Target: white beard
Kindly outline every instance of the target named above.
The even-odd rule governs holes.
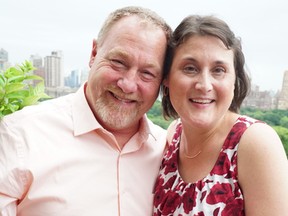
[[[138,109],[137,108],[133,109],[128,109],[121,106],[115,105],[114,103],[108,102],[104,99],[101,97],[96,101],[95,106],[95,110],[97,111],[97,115],[104,124],[112,128],[117,129],[121,129],[130,126],[134,122],[136,117],[138,113]]]

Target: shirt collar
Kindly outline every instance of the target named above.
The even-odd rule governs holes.
[[[140,137],[146,140],[149,134],[152,135],[152,136],[155,140],[155,137],[151,131],[150,128],[150,124],[152,124],[152,122],[150,122],[150,121],[145,114],[143,118],[142,117],[140,121],[139,134]]]
[[[86,83],[79,88],[75,94],[73,99],[72,112],[74,128],[74,135],[76,136],[84,134],[100,128],[103,129],[103,128],[96,119],[92,111],[89,106],[88,102],[85,95],[85,87]],[[153,123],[148,119],[146,115],[144,115],[144,116],[140,121],[140,125],[138,135],[141,140],[146,140],[149,134],[153,137],[154,140],[156,140],[156,137],[150,129]]]
[[[84,88],[85,84],[83,84],[77,91],[74,96],[72,104],[72,112],[74,128],[74,135],[76,136],[81,135],[102,127],[95,118],[93,113],[89,106],[84,92]]]

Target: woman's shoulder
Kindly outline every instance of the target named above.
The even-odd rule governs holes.
[[[254,143],[254,145],[261,144],[269,143],[272,141],[277,142],[281,141],[275,130],[269,125],[262,121],[246,116],[241,116],[238,120],[246,124],[247,128],[242,138],[242,142],[247,143]]]
[[[249,116],[243,115],[239,115],[239,118],[238,116],[237,122],[241,122],[245,123],[250,126],[251,125],[255,123],[261,123],[265,124],[266,123],[262,121],[251,117]]]
[[[267,206],[268,204],[272,206],[280,206],[281,197],[287,197],[288,188],[286,185],[285,181],[288,177],[287,157],[285,153],[283,145],[278,135],[274,129],[267,124],[258,123],[254,123],[245,131],[240,140],[238,152],[238,178],[242,188],[246,195],[246,199],[251,201],[247,202],[246,208],[256,210]],[[255,200],[252,203],[251,200]]]
[[[244,165],[245,169],[249,168],[250,169],[258,169],[257,165],[261,164],[260,165],[260,169],[264,164],[270,163],[268,164],[275,164],[279,162],[281,163],[284,161],[287,165],[287,157],[282,143],[280,138],[277,133],[270,125],[262,123],[260,122],[256,122],[246,129],[241,138],[239,144],[238,157],[239,165]],[[253,161],[253,163],[249,163]]]
[[[172,142],[172,140],[177,130],[181,124],[180,119],[175,119],[177,120],[173,120],[170,124],[167,129],[167,140],[170,145]]]

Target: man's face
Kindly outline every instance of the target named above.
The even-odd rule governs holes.
[[[90,64],[91,69],[86,90],[86,97],[93,112],[98,121],[108,130],[114,130],[132,128],[138,127],[139,119],[150,109],[157,97],[162,77],[162,69],[164,60],[166,45],[166,38],[164,33],[161,29],[142,21],[135,16],[129,16],[122,19],[113,25],[109,32],[100,44],[94,43]]]

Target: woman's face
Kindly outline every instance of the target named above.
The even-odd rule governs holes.
[[[170,99],[173,106],[181,118],[183,123],[187,122],[187,124],[198,127],[211,127],[224,117],[228,110],[234,96],[235,71],[234,64],[234,55],[232,50],[227,49],[221,40],[212,36],[192,36],[184,41],[181,45],[176,48],[170,72],[168,79],[163,82],[169,87]]]

